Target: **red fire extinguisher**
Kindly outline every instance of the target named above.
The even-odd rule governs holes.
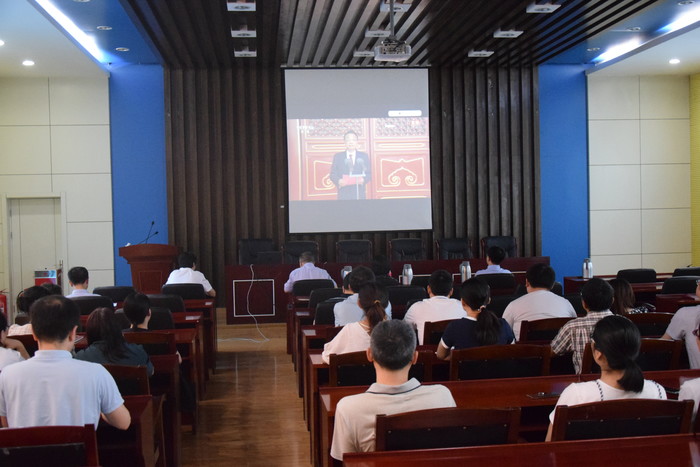
[[[7,302],[7,295],[5,290],[1,290],[0,293],[0,312],[1,312],[7,316],[8,309]]]

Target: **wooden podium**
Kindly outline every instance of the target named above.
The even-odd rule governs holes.
[[[170,273],[174,268],[175,259],[179,253],[179,248],[173,245],[159,244],[143,244],[139,245],[132,245],[119,248],[119,255],[127,260],[131,268],[132,279],[133,287],[138,291],[145,294],[159,294],[162,286],[166,281]]]

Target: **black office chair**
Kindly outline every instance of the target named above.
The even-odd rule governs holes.
[[[514,274],[479,274],[476,278],[489,285],[492,296],[499,295],[510,295],[514,294],[517,284]]]
[[[619,279],[624,279],[631,283],[645,283],[656,282],[657,278],[656,270],[649,268],[634,268],[632,269],[627,269],[619,270],[616,277]]]
[[[168,308],[160,307],[151,307],[151,318],[148,326],[149,330],[161,330],[174,329],[175,327],[173,318],[172,313]]]
[[[208,298],[202,285],[198,283],[180,283],[178,284],[167,284],[162,286],[161,291],[161,295],[176,295],[182,297],[183,300],[193,299],[194,300],[200,300]]]
[[[111,298],[99,295],[97,296],[89,296],[70,298],[78,307],[81,315],[88,315],[97,308],[106,307],[114,310],[114,305]]]
[[[579,316],[585,316],[587,313],[583,307],[580,293],[575,293],[571,294],[567,294],[564,296],[572,305],[578,317]]]
[[[96,287],[93,291],[93,293],[107,297],[108,297],[114,302],[123,302],[128,295],[135,293],[135,289],[130,286],[104,286],[102,287]]]
[[[486,305],[487,308],[499,317],[502,317],[505,310],[509,303],[518,298],[516,295],[497,295],[491,297],[491,301]]]
[[[131,323],[128,318],[125,314],[122,308],[115,310],[115,317],[117,320],[122,330],[127,329],[131,327]]]
[[[335,297],[339,297],[343,296],[342,289],[338,288],[331,288],[316,288],[310,291],[309,297],[308,308],[312,310],[315,310],[318,304],[325,301]]]
[[[341,263],[350,262],[360,263],[363,262],[370,262],[372,257],[372,242],[369,240],[358,239],[360,240],[341,240],[336,242],[336,261]]]
[[[282,254],[275,249],[272,239],[242,239],[238,241],[238,254],[239,264],[278,264],[282,262]]]
[[[300,255],[305,252],[311,252],[318,261],[318,242],[314,241],[288,241],[283,245],[282,250],[283,260],[285,264],[298,264]]]
[[[700,276],[676,276],[665,279],[660,294],[687,294],[694,293],[697,288],[697,281],[700,280]]]
[[[426,260],[426,254],[423,240],[419,238],[398,238],[389,240],[388,244],[389,258],[392,261],[401,261]]]
[[[331,299],[320,303],[318,303],[315,309],[315,314],[314,325],[334,325],[335,323],[334,308],[335,304],[342,300]]]
[[[500,246],[506,253],[507,257],[518,257],[518,252],[517,239],[513,236],[488,236],[482,238],[481,241],[482,257],[486,257],[488,249],[493,246]]]
[[[185,312],[186,310],[183,298],[178,295],[150,294],[146,296],[148,296],[152,308],[154,307],[167,308],[173,313]]]
[[[673,273],[673,277],[680,276],[700,276],[700,267],[687,267],[685,268],[676,268]]]
[[[449,239],[445,238],[436,240],[437,257],[440,259],[463,259],[467,260],[473,257],[471,246],[471,242],[469,238],[464,237],[462,238],[457,238]]]

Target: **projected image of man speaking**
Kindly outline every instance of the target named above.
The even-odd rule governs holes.
[[[329,178],[338,189],[338,200],[353,200],[366,199],[366,193],[365,186],[371,179],[371,167],[368,153],[357,151],[358,141],[358,136],[353,130],[345,132],[344,139],[346,150],[335,154],[332,163]]]

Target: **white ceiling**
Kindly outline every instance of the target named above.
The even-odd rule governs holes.
[[[105,76],[105,72],[88,56],[61,32],[31,4],[25,0],[0,0],[0,38],[6,45],[0,47],[0,77],[41,77],[56,76],[60,77],[73,76],[92,77]],[[27,68],[21,64],[26,59],[34,60],[35,65]]]

